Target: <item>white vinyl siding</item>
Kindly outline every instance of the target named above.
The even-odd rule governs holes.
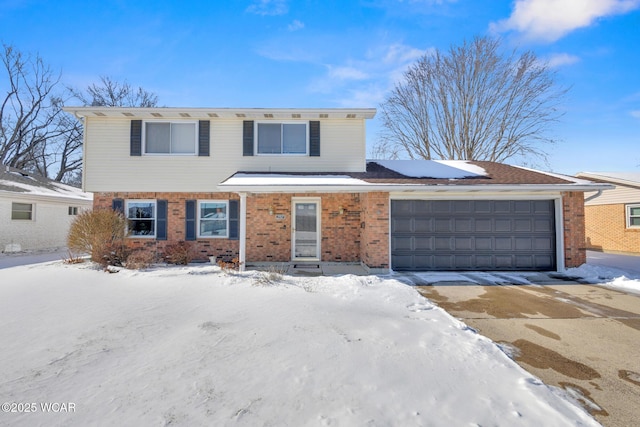
[[[365,119],[321,119],[321,157],[299,156],[242,156],[243,119],[210,119],[211,156],[180,156],[156,155],[130,156],[130,119],[124,118],[87,117],[86,122],[84,153],[85,159],[84,190],[94,192],[129,191],[152,192],[207,192],[216,191],[216,185],[238,171],[323,172],[363,172],[365,168]],[[308,120],[301,120],[302,123],[308,124]]]
[[[604,190],[600,196],[585,203],[586,206],[601,205],[617,204],[640,203],[640,188],[636,188],[628,186],[624,186],[619,184],[614,184],[616,188],[609,190]],[[591,193],[585,193],[585,198],[589,197]]]

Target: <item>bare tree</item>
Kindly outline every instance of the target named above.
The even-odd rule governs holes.
[[[107,76],[100,76],[100,84],[92,84],[86,89],[86,93],[74,89],[70,89],[74,96],[86,106],[134,107],[153,107],[157,106],[157,95],[144,89],[141,87],[135,88],[127,82],[118,82]]]
[[[47,149],[48,140],[60,136],[60,130],[53,126],[61,115],[60,98],[53,93],[54,89],[61,77],[52,71],[39,56],[26,56],[12,47],[3,44],[3,48],[1,60],[6,74],[6,94],[0,101],[0,164],[45,174],[46,169],[45,160],[49,153]]]
[[[405,72],[403,80],[397,84],[381,106],[383,124],[382,143],[393,145],[413,159],[486,160],[500,162],[518,155],[531,163],[532,158],[547,161],[543,145],[556,142],[545,131],[563,115],[558,108],[568,89],[556,87],[554,72],[545,64],[540,62],[533,52],[501,54],[499,40],[486,37],[477,37],[457,47],[452,47],[445,53],[438,50],[421,58]]]

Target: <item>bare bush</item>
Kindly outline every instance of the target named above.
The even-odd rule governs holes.
[[[111,210],[95,210],[82,212],[71,224],[67,240],[68,249],[77,253],[85,253],[90,254],[92,260],[104,266],[109,265],[120,265],[126,258],[124,240],[126,233],[126,220],[122,214]]]
[[[164,261],[170,264],[183,265],[187,265],[193,260],[195,256],[195,252],[192,246],[189,242],[182,241],[166,246],[164,250]]]
[[[136,250],[130,254],[127,258],[125,266],[129,269],[142,269],[147,268],[153,263],[155,258],[154,254],[149,251],[143,250]]]

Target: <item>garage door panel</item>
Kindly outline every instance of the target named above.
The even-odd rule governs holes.
[[[432,201],[392,200],[392,269],[400,270],[555,270],[556,250],[554,200],[478,200]]]

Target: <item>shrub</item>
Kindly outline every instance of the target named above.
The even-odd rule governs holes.
[[[166,246],[164,250],[164,261],[170,264],[187,265],[194,259],[195,255],[194,250],[191,244],[187,242],[182,241]]]
[[[72,223],[67,238],[67,243],[69,250],[79,253],[85,253],[90,254],[92,260],[99,263],[104,266],[109,265],[119,265],[124,259],[124,238],[126,234],[126,220],[122,214],[111,210],[95,210],[83,212],[76,217]],[[117,264],[110,264],[115,261]]]
[[[154,255],[150,251],[142,250],[136,250],[130,254],[127,258],[125,266],[129,269],[141,269],[148,268],[154,261]]]
[[[235,270],[239,270],[240,265],[239,258],[235,257],[237,258],[234,258],[230,261],[226,261],[223,259],[218,260],[217,264],[223,271],[227,272]]]

